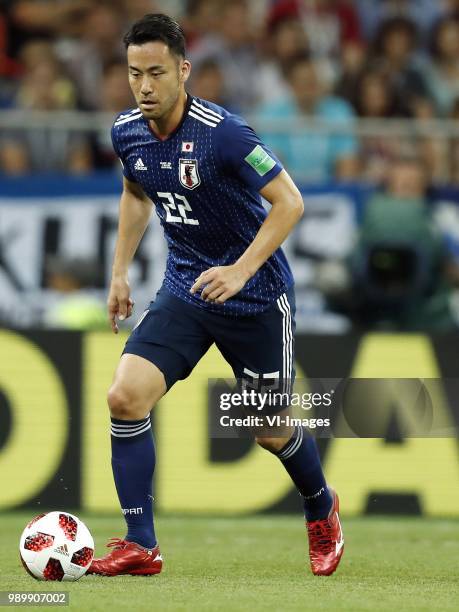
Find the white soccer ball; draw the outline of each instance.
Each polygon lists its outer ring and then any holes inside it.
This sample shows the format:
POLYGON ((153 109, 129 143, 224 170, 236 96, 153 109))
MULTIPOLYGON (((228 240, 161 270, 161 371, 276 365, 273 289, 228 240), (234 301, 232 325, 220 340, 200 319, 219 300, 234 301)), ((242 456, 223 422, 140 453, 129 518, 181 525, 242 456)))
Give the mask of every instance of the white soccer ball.
POLYGON ((21 535, 19 547, 21 559, 24 567, 30 575, 39 580, 75 581, 82 577, 88 569, 94 556, 94 542, 90 532, 83 522, 74 515, 61 511, 54 511, 39 515, 29 522, 21 535))

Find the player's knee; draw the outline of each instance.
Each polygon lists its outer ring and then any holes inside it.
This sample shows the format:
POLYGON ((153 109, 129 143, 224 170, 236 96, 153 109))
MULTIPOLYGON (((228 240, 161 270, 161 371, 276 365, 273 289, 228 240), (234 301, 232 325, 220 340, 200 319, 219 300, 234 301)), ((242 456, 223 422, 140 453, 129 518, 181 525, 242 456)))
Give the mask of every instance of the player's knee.
POLYGON ((142 418, 142 416, 139 417, 139 402, 132 392, 120 386, 115 384, 108 391, 107 399, 111 415, 114 418, 126 420, 142 418))
POLYGON ((256 437, 255 439, 258 445, 267 450, 271 452, 276 453, 282 449, 288 442, 288 438, 280 437, 256 437))

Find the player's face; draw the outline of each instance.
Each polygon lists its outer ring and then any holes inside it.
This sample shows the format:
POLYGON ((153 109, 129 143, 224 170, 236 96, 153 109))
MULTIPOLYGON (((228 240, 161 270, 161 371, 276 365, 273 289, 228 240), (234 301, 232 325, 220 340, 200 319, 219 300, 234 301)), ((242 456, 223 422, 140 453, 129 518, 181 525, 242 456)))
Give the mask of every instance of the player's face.
POLYGON ((171 53, 167 45, 159 41, 138 45, 130 45, 127 52, 129 72, 129 82, 136 101, 144 116, 150 120, 159 120, 169 114, 175 106, 190 72, 190 62, 171 53))

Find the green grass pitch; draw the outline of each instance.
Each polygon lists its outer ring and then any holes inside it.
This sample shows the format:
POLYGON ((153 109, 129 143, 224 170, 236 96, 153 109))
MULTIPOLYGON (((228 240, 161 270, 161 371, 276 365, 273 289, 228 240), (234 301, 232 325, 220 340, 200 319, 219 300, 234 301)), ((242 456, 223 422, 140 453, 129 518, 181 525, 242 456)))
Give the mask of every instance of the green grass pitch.
MULTIPOLYGON (((70 592, 70 609, 95 611, 142 610, 195 612, 220 610, 224 612, 242 611, 369 610, 402 611, 459 610, 459 521, 415 518, 367 518, 342 520, 346 541, 343 559, 336 573, 330 577, 314 577, 309 571, 306 536, 300 516, 264 516, 243 518, 157 517, 157 530, 165 563, 160 576, 107 578, 87 575, 75 583, 37 582, 28 576, 19 562, 17 545, 21 532, 32 513, 0 513, 0 589, 25 591, 64 590, 70 592)), ((123 535, 122 518, 81 515, 96 540, 96 553, 102 554, 108 537, 123 535)))

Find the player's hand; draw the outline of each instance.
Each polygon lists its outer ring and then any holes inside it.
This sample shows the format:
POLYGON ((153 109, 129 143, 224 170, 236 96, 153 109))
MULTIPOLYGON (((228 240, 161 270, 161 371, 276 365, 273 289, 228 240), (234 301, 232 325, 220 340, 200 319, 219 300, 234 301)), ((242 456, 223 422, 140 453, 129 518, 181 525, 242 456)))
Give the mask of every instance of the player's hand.
POLYGON ((122 321, 131 316, 133 311, 134 303, 130 296, 130 288, 127 279, 123 278, 113 278, 112 280, 107 303, 108 315, 112 330, 116 334, 119 330, 116 320, 116 316, 121 321, 122 321))
POLYGON ((211 268, 204 272, 196 279, 190 291, 193 294, 197 292, 204 287, 201 293, 201 297, 204 301, 222 304, 241 290, 250 278, 250 276, 239 264, 234 264, 227 266, 220 266, 211 268))

